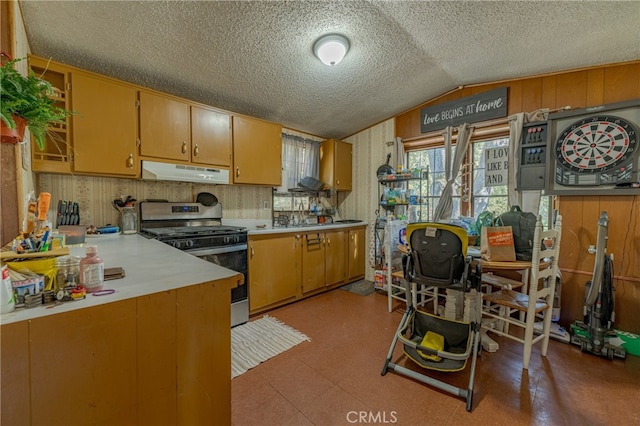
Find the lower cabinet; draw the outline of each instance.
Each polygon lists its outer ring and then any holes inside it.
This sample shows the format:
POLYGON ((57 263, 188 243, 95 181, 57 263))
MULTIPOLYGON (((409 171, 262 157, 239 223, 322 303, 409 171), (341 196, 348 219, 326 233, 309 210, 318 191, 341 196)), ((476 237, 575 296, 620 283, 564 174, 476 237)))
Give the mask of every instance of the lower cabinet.
POLYGON ((331 286, 337 284, 344 283, 347 278, 347 239, 348 231, 344 230, 338 230, 325 233, 326 238, 325 245, 326 252, 325 261, 325 282, 326 286, 331 286))
POLYGON ((348 270, 347 279, 350 281, 357 279, 363 278, 365 273, 365 261, 366 251, 365 228, 359 228, 355 229, 350 229, 348 233, 348 270))
POLYGON ((299 255, 301 243, 301 234, 288 234, 253 236, 249 237, 248 252, 249 299, 251 313, 281 302, 285 302, 295 299, 300 281, 300 270, 299 255))
POLYGON ((57 425, 113 424, 183 425, 210 424, 214 418, 217 424, 231 424, 231 379, 230 288, 238 284, 237 276, 224 279, 95 306, 1 325, 0 372, 2 376, 2 391, 0 395, 0 425, 40 424, 57 425))
POLYGON ((249 294, 250 313, 252 314, 298 300, 348 282, 364 277, 365 235, 365 228, 353 229, 340 228, 317 232, 250 235, 248 244, 249 294))
POLYGON ((303 293, 322 289, 326 287, 345 282, 346 276, 346 237, 347 233, 343 230, 338 230, 321 233, 309 233, 304 235, 302 243, 303 250, 302 259, 303 280, 302 289, 303 293))

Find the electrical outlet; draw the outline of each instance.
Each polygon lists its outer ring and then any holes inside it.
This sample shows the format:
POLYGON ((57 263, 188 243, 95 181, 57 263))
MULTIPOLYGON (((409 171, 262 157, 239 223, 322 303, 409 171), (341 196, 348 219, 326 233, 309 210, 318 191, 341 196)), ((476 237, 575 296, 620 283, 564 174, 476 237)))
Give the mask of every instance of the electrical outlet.
POLYGON ((263 203, 263 209, 269 209, 269 202, 266 200, 264 200, 263 203))

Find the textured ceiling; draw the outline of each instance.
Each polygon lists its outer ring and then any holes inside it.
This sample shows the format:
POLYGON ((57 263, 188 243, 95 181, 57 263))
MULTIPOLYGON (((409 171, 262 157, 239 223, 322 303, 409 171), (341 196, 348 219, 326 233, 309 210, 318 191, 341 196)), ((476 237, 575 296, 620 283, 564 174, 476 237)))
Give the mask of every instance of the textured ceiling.
POLYGON ((555 2, 494 2, 264 1, 109 1, 20 1, 30 46, 34 54, 231 111, 270 120, 291 128, 324 137, 343 138, 459 86, 640 58, 640 2, 585 1, 555 2), (319 36, 335 31, 350 38, 351 48, 343 62, 328 68, 313 56, 312 45, 319 36))

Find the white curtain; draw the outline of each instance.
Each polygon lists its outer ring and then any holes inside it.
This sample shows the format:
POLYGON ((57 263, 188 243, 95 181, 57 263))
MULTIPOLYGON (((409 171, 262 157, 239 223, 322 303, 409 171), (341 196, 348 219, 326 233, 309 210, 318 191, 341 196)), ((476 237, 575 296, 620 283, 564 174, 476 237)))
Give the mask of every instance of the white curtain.
POLYGON ((289 134, 283 133, 282 147, 283 169, 283 185, 278 188, 278 192, 286 192, 288 189, 298 187, 298 183, 304 177, 309 176, 317 179, 319 176, 319 149, 320 143, 312 140, 289 134))
POLYGON ((540 190, 518 190, 517 182, 520 154, 520 144, 523 126, 526 123, 538 121, 546 121, 549 113, 549 109, 541 109, 528 113, 521 113, 515 114, 509 117, 510 134, 509 139, 509 162, 510 166, 508 176, 508 197, 510 206, 519 205, 524 212, 531 212, 537 215, 539 211, 541 192, 540 190))
POLYGON ((393 139, 390 165, 395 169, 397 166, 402 165, 402 168, 406 168, 406 161, 403 143, 402 142, 402 138, 398 137, 393 139))
POLYGON ((452 216, 453 204, 453 184, 460 170, 461 165, 468 148, 472 133, 473 127, 466 123, 457 127, 457 138, 455 154, 452 160, 452 128, 449 127, 445 129, 444 137, 445 159, 445 174, 447 181, 435 210, 433 220, 437 222, 449 222, 452 216))

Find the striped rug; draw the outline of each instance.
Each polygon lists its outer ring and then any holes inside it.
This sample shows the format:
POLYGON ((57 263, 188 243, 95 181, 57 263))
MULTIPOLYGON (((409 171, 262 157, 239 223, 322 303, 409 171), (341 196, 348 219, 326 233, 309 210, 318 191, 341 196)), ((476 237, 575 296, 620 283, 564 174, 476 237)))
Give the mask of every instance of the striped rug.
POLYGON ((304 341, 310 341, 309 337, 271 316, 266 315, 262 318, 236 327, 231 329, 232 369, 232 379, 265 361, 291 348, 304 341))

